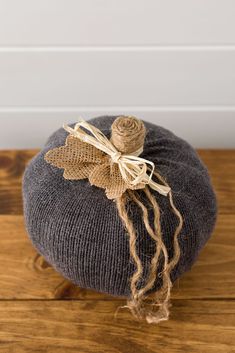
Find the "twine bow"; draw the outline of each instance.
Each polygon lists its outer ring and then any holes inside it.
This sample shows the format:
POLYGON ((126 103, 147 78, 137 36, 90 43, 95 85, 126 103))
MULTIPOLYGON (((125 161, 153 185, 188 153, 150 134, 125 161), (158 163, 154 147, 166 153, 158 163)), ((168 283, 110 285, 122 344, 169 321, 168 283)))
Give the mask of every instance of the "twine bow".
POLYGON ((138 157, 143 152, 143 147, 130 154, 123 154, 117 150, 113 143, 98 129, 84 120, 80 120, 74 128, 64 125, 64 129, 70 134, 66 141, 66 145, 49 151, 46 155, 46 161, 54 165, 65 169, 64 177, 68 179, 83 179, 87 177, 92 184, 106 189, 107 197, 112 199, 119 197, 128 189, 140 189, 148 185, 162 195, 167 196, 171 188, 153 181, 152 179, 155 167, 154 163, 146 159, 138 157), (74 176, 74 169, 77 161, 77 168, 82 173, 77 172, 77 177, 74 176), (68 172, 71 167, 73 164, 73 172, 68 172), (79 142, 74 140, 75 137, 79 142))

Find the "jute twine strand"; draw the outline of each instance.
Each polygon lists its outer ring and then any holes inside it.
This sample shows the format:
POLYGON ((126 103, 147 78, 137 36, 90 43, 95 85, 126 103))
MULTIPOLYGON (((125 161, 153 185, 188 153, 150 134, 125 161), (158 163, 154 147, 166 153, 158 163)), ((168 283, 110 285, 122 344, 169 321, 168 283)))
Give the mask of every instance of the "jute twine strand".
MULTIPOLYGON (((128 301, 126 307, 129 308, 134 316, 139 319, 144 319, 149 323, 158 323, 168 319, 169 315, 170 296, 172 285, 170 274, 172 270, 178 262, 180 257, 180 250, 178 238, 183 225, 183 220, 179 211, 175 206, 173 200, 172 191, 169 192, 169 202, 173 212, 179 220, 173 238, 173 245, 174 253, 172 259, 169 261, 167 250, 162 238, 160 215, 160 209, 155 197, 151 193, 147 185, 143 190, 149 202, 153 209, 154 215, 154 228, 150 226, 148 210, 139 197, 137 191, 127 190, 125 195, 117 199, 116 202, 119 215, 125 226, 129 235, 129 240, 130 254, 136 266, 136 269, 130 281, 131 297, 128 301), (127 204, 128 200, 133 201, 141 210, 144 224, 148 234, 155 243, 155 252, 151 260, 149 268, 149 274, 145 284, 142 288, 138 289, 137 286, 142 277, 143 271, 143 267, 136 248, 137 236, 133 222, 130 220, 127 209, 127 204), (153 301, 149 305, 148 297, 148 293, 153 287, 160 276, 162 277, 162 284, 161 288, 153 293, 153 301), (159 263, 161 258, 163 258, 163 267, 160 274, 159 269, 159 263)), ((169 186, 162 176, 154 170, 154 174, 167 188, 169 186)), ((145 134, 139 134, 140 138, 136 139, 139 144, 145 134)), ((116 147, 115 135, 111 134, 113 142, 116 147)), ((116 123, 122 124, 121 117, 116 123)), ((118 145, 120 145, 120 135, 118 135, 118 145)))
MULTIPOLYGON (((132 198, 137 205, 142 209, 143 215, 143 220, 148 233, 155 243, 155 253, 152 258, 150 265, 149 274, 145 286, 139 290, 139 300, 143 302, 146 298, 146 294, 154 285, 158 277, 162 277, 162 281, 161 293, 166 293, 166 297, 163 303, 159 298, 155 298, 159 300, 159 304, 162 308, 155 315, 156 322, 160 321, 166 316, 159 315, 163 310, 168 313, 168 303, 170 292, 169 290, 171 286, 170 278, 168 268, 168 255, 167 250, 163 242, 162 238, 160 218, 160 210, 158 205, 153 195, 152 195, 149 190, 147 186, 144 190, 147 196, 150 203, 153 207, 154 215, 154 229, 151 228, 149 222, 148 210, 141 201, 137 199, 134 193, 132 194, 132 198), (162 254, 163 262, 163 268, 161 274, 158 269, 159 265, 159 258, 162 254)), ((148 322, 154 321, 151 315, 153 311, 148 308, 147 312, 143 311, 146 316, 147 323, 148 322)), ((153 304, 156 305, 156 303, 153 304)))
POLYGON ((132 296, 131 300, 133 303, 133 310, 131 309, 134 314, 137 314, 134 316, 140 316, 138 315, 139 309, 139 305, 137 285, 138 280, 141 278, 143 271, 143 267, 140 259, 137 253, 136 246, 137 239, 136 232, 134 225, 131 219, 129 218, 128 213, 126 209, 126 203, 127 199, 126 195, 121 196, 123 197, 117 199, 116 202, 119 215, 123 222, 125 226, 129 236, 129 241, 130 253, 131 257, 135 263, 136 269, 133 275, 130 280, 130 287, 132 296))
POLYGON ((130 254, 136 266, 136 270, 130 280, 131 286, 131 297, 128 301, 126 307, 129 308, 134 316, 139 319, 144 319, 149 323, 158 323, 168 319, 169 315, 170 296, 172 285, 170 274, 172 270, 178 262, 180 257, 180 248, 178 242, 178 236, 182 228, 183 222, 182 217, 176 208, 173 201, 172 195, 169 195, 169 199, 173 212, 178 216, 178 224, 173 237, 173 242, 174 254, 171 260, 169 262, 167 250, 162 239, 162 235, 160 223, 160 210, 156 200, 147 187, 143 189, 153 207, 154 215, 154 230, 150 227, 148 211, 144 204, 139 199, 136 191, 128 191, 128 197, 139 206, 143 213, 143 219, 147 232, 155 242, 155 253, 150 261, 149 275, 145 284, 141 289, 137 289, 137 285, 143 274, 143 268, 136 249, 136 243, 137 235, 133 224, 129 217, 126 206, 127 206, 128 199, 124 196, 116 201, 119 215, 126 227, 129 237, 130 254), (150 305, 148 301, 149 297, 146 293, 153 287, 158 277, 162 276, 162 284, 161 288, 151 295, 152 301, 150 305), (158 271, 159 261, 161 253, 163 257, 163 268, 161 272, 158 271))

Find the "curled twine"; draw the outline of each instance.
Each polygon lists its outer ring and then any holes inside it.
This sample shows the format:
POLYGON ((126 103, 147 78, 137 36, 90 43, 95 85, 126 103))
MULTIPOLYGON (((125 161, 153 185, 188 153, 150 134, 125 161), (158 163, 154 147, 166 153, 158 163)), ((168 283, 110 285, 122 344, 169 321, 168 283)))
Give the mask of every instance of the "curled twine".
MULTIPOLYGON (((133 315, 139 319, 144 319, 149 323, 158 323, 168 319, 169 315, 170 297, 172 285, 170 275, 172 270, 178 262, 180 257, 180 249, 178 241, 178 237, 181 231, 183 224, 183 220, 179 210, 175 207, 171 189, 167 183, 161 175, 155 171, 155 166, 153 162, 139 157, 143 150, 145 134, 145 128, 143 122, 133 117, 119 117, 113 122, 111 140, 108 140, 104 134, 98 129, 86 122, 82 120, 75 125, 74 129, 68 126, 64 126, 65 130, 84 143, 94 147, 95 151, 86 150, 94 157, 97 151, 97 149, 110 157, 110 179, 105 178, 105 182, 95 179, 94 185, 105 188, 107 197, 115 199, 119 215, 124 224, 129 236, 129 242, 130 254, 136 269, 130 280, 131 295, 125 307, 129 308, 133 315), (127 204, 129 200, 133 202, 139 207, 142 212, 143 221, 148 234, 155 243, 155 251, 150 263, 148 277, 144 285, 138 289, 138 284, 142 277, 143 273, 143 267, 136 248, 137 236, 134 224, 128 215, 127 204), (164 196, 168 197, 171 208, 173 212, 178 219, 178 224, 175 230, 173 238, 173 244, 174 252, 173 257, 169 259, 167 250, 162 237, 160 214, 160 209, 155 197, 149 189, 152 189, 164 196), (154 214, 154 225, 150 226, 148 210, 141 200, 136 189, 143 189, 147 199, 153 210, 154 214), (125 187, 119 188, 115 192, 107 193, 107 184, 114 183, 119 180, 118 175, 119 172, 125 184, 125 187), (148 300, 148 294, 155 284, 161 274, 162 280, 162 287, 154 292, 151 304, 148 300), (160 274, 159 264, 160 258, 163 258, 163 267, 160 274), (118 164, 118 169, 112 173, 112 163, 118 164), (152 181, 153 174, 162 184, 152 181), (91 133, 88 135, 81 127, 91 133)), ((87 170, 83 175, 74 173, 69 174, 66 168, 68 163, 67 156, 71 162, 71 152, 74 159, 74 145, 68 150, 69 144, 67 140, 66 145, 47 152, 45 159, 47 162, 64 169, 68 173, 63 175, 68 179, 81 179, 87 177, 91 182, 94 178, 90 178, 91 169, 87 168, 87 163, 83 163, 87 170), (67 148, 67 155, 65 154, 67 148)), ((105 157, 99 155, 100 159, 105 161, 105 157)), ((82 161, 80 154, 76 160, 82 161)), ((97 168, 101 165, 93 167, 96 172, 97 168)), ((87 156, 85 152, 85 162, 87 162, 87 156)))

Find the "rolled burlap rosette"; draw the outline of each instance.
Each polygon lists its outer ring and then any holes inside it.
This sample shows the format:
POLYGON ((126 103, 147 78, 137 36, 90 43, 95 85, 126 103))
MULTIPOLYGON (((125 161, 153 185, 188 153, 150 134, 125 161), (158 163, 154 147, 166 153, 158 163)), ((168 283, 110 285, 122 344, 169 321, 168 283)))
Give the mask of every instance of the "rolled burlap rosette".
POLYGON ((89 288, 115 295, 127 297, 127 306, 137 318, 146 320, 150 323, 157 323, 168 318, 171 285, 181 274, 190 268, 213 229, 216 217, 216 200, 206 169, 191 146, 167 130, 131 117, 100 117, 89 122, 81 121, 73 126, 66 126, 53 134, 44 148, 32 161, 26 170, 24 178, 24 208, 27 228, 33 243, 41 254, 60 272, 67 278, 82 287, 89 288))
POLYGON ((143 152, 143 148, 146 134, 145 124, 140 120, 133 117, 123 117, 121 116, 115 119, 111 127, 112 132, 111 137, 111 141, 119 152, 126 154, 140 154, 143 152))

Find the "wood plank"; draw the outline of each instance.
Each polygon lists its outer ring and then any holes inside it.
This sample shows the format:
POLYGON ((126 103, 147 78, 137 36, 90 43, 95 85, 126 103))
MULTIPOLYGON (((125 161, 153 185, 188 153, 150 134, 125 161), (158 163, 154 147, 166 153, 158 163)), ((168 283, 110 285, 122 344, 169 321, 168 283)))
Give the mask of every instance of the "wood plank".
POLYGON ((187 352, 200 353, 231 353, 235 352, 235 285, 234 278, 235 256, 235 211, 234 201, 235 197, 234 177, 235 151, 221 151, 199 150, 199 154, 208 166, 216 189, 220 206, 220 213, 214 234, 201 253, 197 262, 191 271, 184 275, 174 289, 170 320, 157 326, 140 323, 134 320, 128 311, 120 309, 115 319, 114 314, 119 306, 125 305, 125 301, 106 295, 78 288, 58 274, 41 258, 33 248, 27 236, 24 225, 21 205, 21 180, 26 162, 37 152, 36 151, 4 151, 0 153, 0 293, 0 353, 21 353, 30 352, 47 353, 82 352, 129 353, 133 352, 144 353, 160 352, 165 353, 187 352))
POLYGON ((113 106, 120 106, 124 111, 127 106, 151 107, 166 106, 228 106, 235 106, 235 78, 232 74, 235 70, 235 50, 190 51, 186 50, 177 51, 177 49, 170 52, 166 50, 141 51, 137 50, 127 51, 95 51, 55 52, 28 52, 24 51, 14 52, 0 52, 0 107, 41 107, 50 106, 67 108, 72 107, 113 106))
POLYGON ((22 176, 24 172, 26 166, 30 159, 36 154, 36 150, 25 150, 23 151, 12 150, 8 151, 0 151, 0 214, 23 214, 22 199, 22 176))
MULTIPOLYGON (((33 248, 27 236, 24 225, 22 216, 0 216, 0 299, 50 299, 61 298, 94 299, 115 300, 110 296, 97 293, 92 291, 79 288, 72 284, 54 271, 48 264, 39 257, 33 248)), ((235 298, 235 283, 234 279, 235 257, 235 217, 232 215, 220 215, 215 232, 206 246, 201 253, 198 260, 193 267, 191 271, 187 273, 175 284, 173 292, 173 298, 178 299, 189 299, 193 298, 202 299, 235 298)))
MULTIPOLYGON (((196 110, 184 107, 180 108, 167 108, 170 110, 153 109, 146 107, 142 110, 134 109, 124 109, 125 115, 134 115, 145 121, 151 122, 164 127, 172 131, 177 135, 188 141, 193 147, 208 148, 233 148, 234 144, 234 136, 235 126, 234 111, 230 110, 209 110, 205 109, 204 111, 196 110), (201 129, 205 125, 210 127, 210 134, 207 129, 201 129)), ((4 120, 4 129, 0 129, 0 149, 15 149, 38 148, 44 145, 48 137, 56 130, 64 124, 75 122, 81 117, 88 119, 108 114, 113 116, 123 114, 123 110, 119 108, 103 107, 95 107, 85 110, 79 108, 66 109, 61 111, 55 107, 48 109, 43 107, 40 111, 24 108, 12 112, 0 111, 0 121, 4 120), (6 131, 11 131, 11 134, 6 134, 6 131)))
POLYGON ((86 353, 94 352, 115 353, 121 352, 126 353, 152 353, 157 352, 166 353, 187 352, 200 353, 204 352, 211 353, 230 353, 235 352, 235 301, 174 301, 170 320, 162 323, 158 326, 145 323, 139 323, 131 317, 130 313, 125 309, 120 310, 115 320, 114 313, 123 302, 88 300, 83 302, 77 301, 18 301, 10 302, 4 301, 0 302, 0 352, 5 353, 22 352, 53 353, 75 352, 86 353))
POLYGON ((34 249, 26 233, 23 216, 0 216, 0 284, 1 290, 0 295, 0 299, 32 299, 48 298, 50 299, 68 297, 77 297, 81 298, 86 295, 86 290, 81 290, 72 285, 50 267, 34 249))
POLYGON ((74 0, 69 0, 69 7, 66 0, 42 0, 35 3, 29 0, 23 0, 19 2, 14 0, 1 1, 0 24, 0 45, 9 46, 27 46, 36 45, 43 46, 102 45, 160 45, 195 44, 199 45, 214 44, 235 44, 234 7, 234 2, 230 0, 205 1, 201 0, 180 0, 176 2, 168 0, 163 2, 158 0, 149 0, 145 2, 138 0, 99 1, 89 0, 82 2, 74 0))
MULTIPOLYGON (((23 213, 22 207, 21 184, 22 176, 25 166, 32 157, 36 154, 37 150, 20 150, 18 151, 0 151, 0 214, 14 214, 19 215, 23 213)), ((235 180, 234 176, 235 172, 235 150, 199 150, 199 155, 207 166, 211 175, 213 184, 217 195, 219 207, 219 212, 222 214, 235 214, 235 180)))
POLYGON ((219 210, 220 213, 227 214, 232 214, 235 216, 235 159, 235 150, 198 150, 200 156, 204 162, 208 169, 216 192, 219 210))

